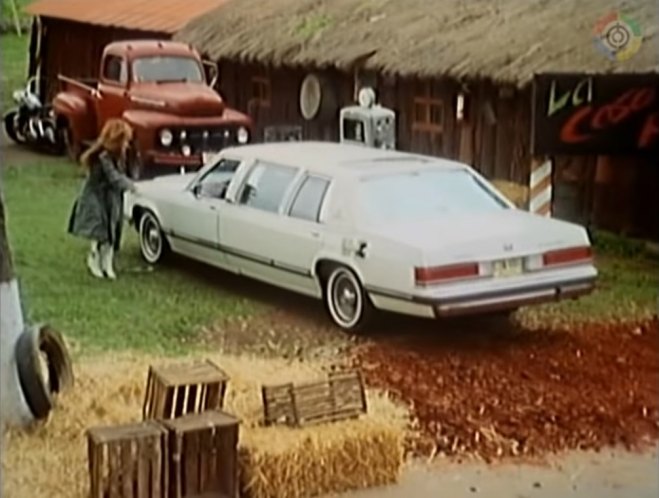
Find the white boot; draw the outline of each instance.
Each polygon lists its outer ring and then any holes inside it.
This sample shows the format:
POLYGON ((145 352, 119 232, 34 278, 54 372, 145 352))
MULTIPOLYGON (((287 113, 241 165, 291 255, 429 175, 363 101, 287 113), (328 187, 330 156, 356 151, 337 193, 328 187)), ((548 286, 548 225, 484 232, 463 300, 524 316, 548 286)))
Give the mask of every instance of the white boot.
POLYGON ((101 247, 101 266, 102 270, 106 277, 113 280, 117 278, 113 268, 114 250, 113 246, 110 244, 103 244, 101 247))
POLYGON ((96 241, 92 241, 90 251, 87 257, 87 265, 91 273, 94 277, 101 278, 105 278, 101 267, 101 259, 99 251, 99 243, 96 241))

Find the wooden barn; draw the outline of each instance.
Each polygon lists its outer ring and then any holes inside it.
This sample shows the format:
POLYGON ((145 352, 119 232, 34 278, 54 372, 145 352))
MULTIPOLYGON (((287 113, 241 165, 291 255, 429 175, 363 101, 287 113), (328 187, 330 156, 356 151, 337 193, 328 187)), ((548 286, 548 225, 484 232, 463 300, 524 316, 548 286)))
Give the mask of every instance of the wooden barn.
POLYGON ((226 0, 109 0, 105 1, 83 0, 35 0, 24 9, 35 17, 32 26, 29 55, 29 76, 39 75, 41 94, 49 98, 58 90, 57 74, 82 79, 97 78, 101 54, 105 45, 116 40, 152 38, 169 39, 181 28, 195 17, 203 15, 220 6, 226 0))
MULTIPOLYGON (((354 102, 360 86, 375 87, 380 103, 397 111, 397 148, 460 159, 473 165, 488 177, 528 184, 531 165, 546 158, 533 156, 534 102, 534 76, 554 72, 587 74, 605 78, 611 73, 659 73, 655 49, 659 20, 652 0, 624 1, 615 4, 644 25, 643 40, 637 54, 625 61, 610 61, 593 44, 593 25, 613 8, 600 0, 475 0, 467 2, 460 0, 312 0, 243 0, 231 2, 187 24, 173 38, 189 42, 220 64, 221 93, 233 104, 255 117, 261 136, 271 127, 301 127, 303 139, 338 140, 338 108, 354 102), (300 110, 301 89, 309 84, 319 102, 315 113, 305 119, 300 110)), ((553 215, 633 235, 659 239, 659 166, 655 147, 652 154, 602 155, 596 150, 553 154, 553 215)))

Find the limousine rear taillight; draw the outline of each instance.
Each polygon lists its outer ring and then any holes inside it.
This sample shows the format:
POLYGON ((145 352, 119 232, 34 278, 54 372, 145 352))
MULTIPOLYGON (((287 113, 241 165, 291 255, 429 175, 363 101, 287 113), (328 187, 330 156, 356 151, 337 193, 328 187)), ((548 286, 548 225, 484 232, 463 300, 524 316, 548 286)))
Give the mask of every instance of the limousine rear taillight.
POLYGON ((479 263, 462 263, 457 264, 429 267, 418 267, 414 269, 415 282, 417 286, 426 286, 436 284, 475 278, 479 277, 479 263))
POLYGON ((589 246, 581 246, 550 251, 543 254, 543 266, 548 267, 564 265, 581 264, 589 263, 593 261, 593 257, 592 248, 589 246))

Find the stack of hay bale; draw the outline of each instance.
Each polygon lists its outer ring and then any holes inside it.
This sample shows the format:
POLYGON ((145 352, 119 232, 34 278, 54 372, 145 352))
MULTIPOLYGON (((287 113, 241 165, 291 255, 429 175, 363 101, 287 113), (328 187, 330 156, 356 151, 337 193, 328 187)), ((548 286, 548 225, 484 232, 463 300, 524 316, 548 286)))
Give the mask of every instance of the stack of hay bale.
POLYGON ((253 498, 296 498, 316 496, 394 483, 398 478, 404 459, 402 431, 390 424, 363 416, 367 411, 367 401, 361 378, 356 372, 331 375, 324 381, 263 387, 264 424, 244 433, 241 442, 240 462, 241 484, 244 495, 253 498))
POLYGON ((529 188, 527 186, 504 180, 495 179, 491 181, 495 188, 498 190, 507 198, 520 209, 526 209, 529 201, 529 188))
MULTIPOLYGON (((162 472, 156 476, 162 497, 180 498, 211 492, 208 496, 236 498, 240 489, 241 496, 255 498, 296 498, 309 497, 393 483, 397 480, 404 460, 404 431, 398 425, 367 415, 367 404, 385 402, 377 398, 368 401, 360 375, 355 372, 330 375, 323 381, 261 387, 263 417, 245 416, 245 386, 240 386, 227 396, 228 376, 216 365, 208 361, 203 363, 173 365, 168 367, 149 368, 143 407, 143 428, 137 424, 115 427, 123 436, 139 428, 143 440, 156 441, 159 436, 154 424, 162 427, 162 449, 152 465, 162 465, 162 472), (225 397, 232 402, 241 419, 224 411, 225 397)), ((92 489, 139 489, 139 482, 129 483, 124 476, 112 483, 112 469, 129 469, 130 479, 137 479, 138 470, 131 471, 130 467, 144 465, 135 459, 135 451, 118 449, 116 455, 98 450, 97 455, 109 455, 109 473, 98 469, 103 466, 92 460, 90 451, 90 473, 102 474, 106 482, 99 486, 91 475, 92 489), (129 460, 123 461, 122 451, 129 460)), ((91 447, 91 433, 106 439, 108 427, 89 430, 91 447)), ((118 448, 128 447, 124 441, 118 441, 118 448)))

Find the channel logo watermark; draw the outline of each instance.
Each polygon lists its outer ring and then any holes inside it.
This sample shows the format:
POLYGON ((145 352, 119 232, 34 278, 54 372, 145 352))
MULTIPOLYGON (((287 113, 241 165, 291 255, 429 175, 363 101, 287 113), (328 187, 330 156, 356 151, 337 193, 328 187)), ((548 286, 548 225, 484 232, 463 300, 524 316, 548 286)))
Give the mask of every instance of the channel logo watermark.
POLYGON ((614 10, 600 18, 595 24, 593 30, 594 41, 596 48, 612 61, 623 61, 627 60, 637 53, 642 43, 642 31, 640 25, 633 19, 614 10))

